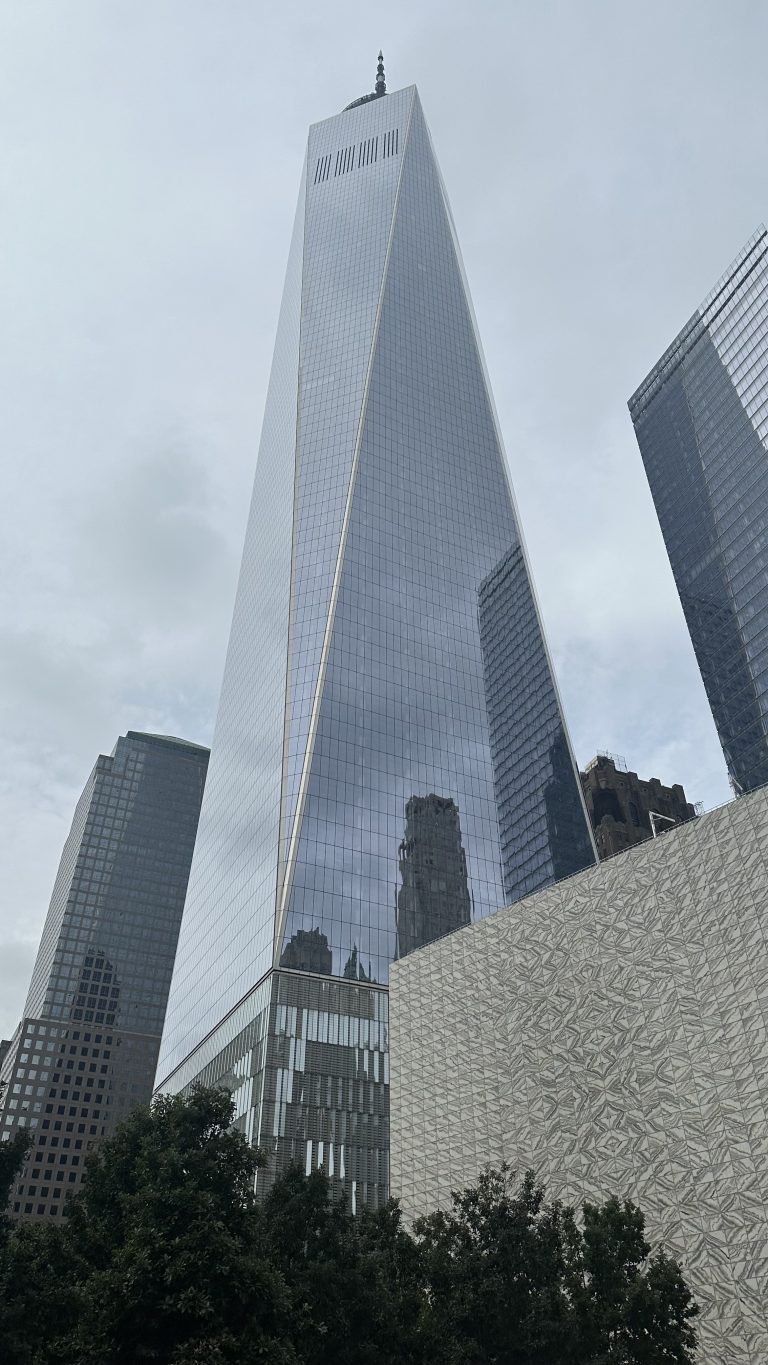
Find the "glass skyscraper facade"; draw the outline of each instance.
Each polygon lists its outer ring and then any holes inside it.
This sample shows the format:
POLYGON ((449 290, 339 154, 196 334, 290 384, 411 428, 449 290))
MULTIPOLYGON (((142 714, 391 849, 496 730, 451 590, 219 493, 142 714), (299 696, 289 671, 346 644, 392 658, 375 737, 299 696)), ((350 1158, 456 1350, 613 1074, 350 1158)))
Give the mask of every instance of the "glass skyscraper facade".
POLYGON ((595 855, 533 594, 448 204, 416 89, 364 100, 310 130, 279 324, 247 535, 208 778, 158 1069, 158 1089, 179 1091, 196 1079, 230 1078, 242 1128, 273 1155, 272 1173, 289 1159, 324 1167, 357 1200, 375 1204, 387 1195, 387 967, 398 955, 499 908, 506 900, 594 862, 595 855), (513 557, 515 567, 489 605, 487 580, 513 557), (503 721, 515 714, 515 743, 506 744, 503 721), (500 835, 497 800, 508 814, 500 835))
POLYGON ((130 732, 120 737, 111 756, 100 756, 81 796, 63 852, 21 1022, 0 1064, 0 1078, 8 1085, 0 1106, 0 1138, 6 1140, 19 1128, 29 1129, 33 1147, 11 1194, 10 1212, 22 1217, 56 1217, 81 1180, 84 1153, 110 1132, 132 1107, 150 1099, 209 756, 208 749, 178 739, 130 732))
POLYGON ((743 793, 768 781, 768 232, 761 226, 629 401, 629 408, 691 637, 735 791, 743 793))

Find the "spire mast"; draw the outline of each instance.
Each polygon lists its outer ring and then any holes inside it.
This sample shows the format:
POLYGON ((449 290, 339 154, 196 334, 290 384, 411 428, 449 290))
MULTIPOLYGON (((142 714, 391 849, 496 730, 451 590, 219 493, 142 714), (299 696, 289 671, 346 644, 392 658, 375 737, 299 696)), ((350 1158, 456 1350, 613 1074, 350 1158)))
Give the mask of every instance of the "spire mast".
POLYGON ((386 86, 383 53, 380 49, 378 56, 378 62, 377 66, 375 88, 373 92, 366 94, 351 102, 346 108, 348 110, 376 99, 386 94, 386 86))

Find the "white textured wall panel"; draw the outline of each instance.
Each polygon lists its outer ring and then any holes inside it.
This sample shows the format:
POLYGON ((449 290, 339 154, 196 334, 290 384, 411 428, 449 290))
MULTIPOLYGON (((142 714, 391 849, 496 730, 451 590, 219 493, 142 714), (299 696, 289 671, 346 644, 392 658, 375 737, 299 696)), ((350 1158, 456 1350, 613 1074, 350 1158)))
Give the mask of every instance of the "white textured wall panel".
POLYGON ((474 1182, 483 1163, 506 1159, 521 1170, 531 1165, 554 1194, 576 1201, 616 1194, 636 1200, 647 1215, 649 1235, 679 1259, 702 1307, 701 1329, 703 1365, 764 1365, 768 1357, 768 1120, 768 860, 768 789, 763 789, 529 898, 404 959, 393 967, 391 988, 392 1106, 391 1186, 410 1216, 449 1203, 451 1190, 474 1182))

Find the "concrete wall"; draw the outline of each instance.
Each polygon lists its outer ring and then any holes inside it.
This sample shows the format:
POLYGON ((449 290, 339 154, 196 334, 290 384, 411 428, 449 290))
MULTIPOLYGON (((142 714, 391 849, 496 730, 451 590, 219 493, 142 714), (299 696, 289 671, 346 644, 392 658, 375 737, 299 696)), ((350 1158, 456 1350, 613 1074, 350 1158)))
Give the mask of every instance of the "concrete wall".
POLYGON ((554 1194, 576 1201, 616 1194, 636 1200, 647 1215, 649 1235, 679 1259, 702 1307, 701 1332, 703 1365, 764 1365, 768 1357, 768 1036, 768 789, 762 789, 417 951, 393 967, 391 985, 392 1119, 391 1186, 410 1216, 450 1202, 450 1190, 474 1182, 483 1163, 507 1160, 520 1169, 532 1166, 554 1194))

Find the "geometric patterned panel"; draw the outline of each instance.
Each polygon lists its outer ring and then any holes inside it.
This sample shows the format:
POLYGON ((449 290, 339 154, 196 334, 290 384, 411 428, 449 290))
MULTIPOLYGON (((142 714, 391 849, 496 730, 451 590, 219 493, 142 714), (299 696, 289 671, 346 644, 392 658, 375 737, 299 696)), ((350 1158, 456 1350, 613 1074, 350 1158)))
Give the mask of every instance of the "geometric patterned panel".
POLYGON ((649 1238, 678 1258, 701 1307, 701 1361, 729 1365, 763 1365, 768 1357, 768 975, 768 789, 763 788, 441 940, 394 964, 391 982, 391 1188, 411 1217, 449 1203, 451 1190, 474 1182, 486 1161, 534 1168, 552 1194, 573 1201, 617 1195, 634 1199, 646 1214, 649 1238))

